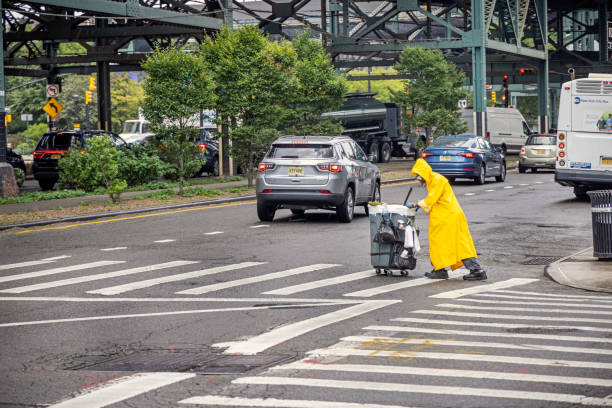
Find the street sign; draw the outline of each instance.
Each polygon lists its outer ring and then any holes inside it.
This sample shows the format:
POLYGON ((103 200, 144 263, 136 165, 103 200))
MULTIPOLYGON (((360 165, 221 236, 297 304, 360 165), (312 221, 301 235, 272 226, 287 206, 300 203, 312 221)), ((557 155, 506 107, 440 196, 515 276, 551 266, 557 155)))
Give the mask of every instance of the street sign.
POLYGON ((54 98, 52 98, 44 105, 43 110, 53 119, 63 110, 63 106, 54 98))
POLYGON ((485 89, 488 90, 492 89, 492 85, 490 84, 485 84, 485 89))
POLYGON ((29 121, 33 121, 33 115, 31 114, 21 114, 21 120, 25 122, 29 121))
POLYGON ((459 108, 467 108, 467 100, 463 99, 464 100, 459 100, 458 103, 459 108))
POLYGON ((59 87, 59 85, 55 84, 48 84, 46 88, 46 94, 48 98, 54 98, 58 96, 60 92, 59 87))

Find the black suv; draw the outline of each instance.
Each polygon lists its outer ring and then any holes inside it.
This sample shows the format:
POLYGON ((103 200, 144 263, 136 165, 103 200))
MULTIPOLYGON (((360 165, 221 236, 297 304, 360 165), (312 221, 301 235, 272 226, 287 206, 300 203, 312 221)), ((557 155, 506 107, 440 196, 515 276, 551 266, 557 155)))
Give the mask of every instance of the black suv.
POLYGON ((116 147, 123 147, 127 146, 126 142, 117 135, 117 134, 101 130, 79 131, 74 130, 70 131, 52 131, 44 134, 38 144, 33 154, 33 169, 34 177, 39 183, 41 189, 46 190, 52 189, 59 178, 58 163, 59 158, 71 148, 80 147, 85 149, 87 139, 93 135, 108 134, 116 147))

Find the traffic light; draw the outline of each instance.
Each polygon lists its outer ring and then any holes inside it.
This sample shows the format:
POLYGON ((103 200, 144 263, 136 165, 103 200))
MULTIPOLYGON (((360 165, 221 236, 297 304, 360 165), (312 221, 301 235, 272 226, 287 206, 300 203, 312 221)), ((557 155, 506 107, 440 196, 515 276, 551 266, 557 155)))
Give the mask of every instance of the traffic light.
POLYGON ((95 77, 91 76, 89 78, 89 90, 91 91, 95 91, 96 89, 96 81, 95 77))
POLYGON ((496 92, 494 91, 492 91, 492 100, 494 104, 496 101, 496 92))
POLYGON ((504 95, 502 97, 503 102, 505 107, 508 107, 509 93, 509 79, 508 75, 504 75, 503 78, 504 95))
POLYGON ((522 75, 528 74, 533 75, 535 75, 537 72, 535 68, 519 68, 519 74, 522 75))
POLYGON ((90 91, 86 91, 85 94, 85 103, 88 104, 92 102, 92 92, 90 91))

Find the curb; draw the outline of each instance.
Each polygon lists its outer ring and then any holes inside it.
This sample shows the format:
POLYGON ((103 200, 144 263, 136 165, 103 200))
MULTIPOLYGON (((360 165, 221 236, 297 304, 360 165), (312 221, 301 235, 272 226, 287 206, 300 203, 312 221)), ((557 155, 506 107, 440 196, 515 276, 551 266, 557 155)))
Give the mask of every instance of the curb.
POLYGON ((563 271, 560 266, 561 263, 576 256, 584 253, 588 251, 591 252, 594 247, 590 247, 560 259, 546 266, 544 273, 545 276, 562 285, 576 288, 586 290, 598 292, 611 293, 610 290, 603 289, 599 287, 586 285, 575 281, 569 278, 563 271))

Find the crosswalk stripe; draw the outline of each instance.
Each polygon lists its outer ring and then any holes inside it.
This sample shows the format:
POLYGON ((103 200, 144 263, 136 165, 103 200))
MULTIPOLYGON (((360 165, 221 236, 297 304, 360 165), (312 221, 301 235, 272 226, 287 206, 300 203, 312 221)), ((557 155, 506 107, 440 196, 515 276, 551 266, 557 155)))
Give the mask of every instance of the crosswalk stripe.
MULTIPOLYGON (((506 315, 494 313, 489 314, 485 313, 476 313, 456 312, 437 310, 415 310, 410 313, 422 314, 467 317, 472 317, 496 319, 527 320, 543 320, 550 321, 573 322, 580 322, 597 323, 612 324, 612 319, 599 319, 585 318, 569 317, 565 316, 561 317, 545 316, 521 315, 506 315)), ((612 331, 611 327, 610 331, 612 331)))
POLYGON ((575 307, 586 307, 595 308, 612 309, 612 305, 594 304, 578 304, 558 302, 534 302, 516 301, 496 300, 480 299, 462 298, 457 300, 464 302, 491 304, 497 305, 502 304, 527 305, 550 306, 575 307))
POLYGON ((543 351, 549 351, 569 353, 588 354, 612 355, 612 349, 585 348, 583 347, 570 347, 535 344, 521 344, 505 343, 485 342, 463 341, 453 339, 409 338, 369 336, 349 336, 341 339, 342 341, 372 345, 384 346, 386 344, 395 344, 400 345, 409 344, 439 346, 457 346, 478 347, 508 349, 525 350, 542 352, 543 351))
POLYGON ((63 259, 71 257, 67 255, 63 255, 34 261, 28 261, 17 263, 10 264, 0 265, 0 270, 4 270, 17 268, 24 267, 33 266, 50 263, 57 261, 55 260, 63 259))
POLYGON ((612 370, 612 363, 605 363, 594 361, 583 361, 551 359, 531 358, 512 356, 493 355, 483 354, 443 353, 414 351, 409 349, 401 349, 387 350, 344 348, 329 347, 329 348, 310 351, 306 353, 311 356, 334 356, 338 357, 361 356, 404 358, 412 359, 417 358, 443 360, 450 360, 484 362, 508 364, 533 365, 552 367, 577 368, 590 368, 597 369, 612 370))
POLYGON ((133 268, 111 272, 85 276, 49 282, 24 286, 12 288, 10 289, 0 290, 1 293, 21 293, 43 289, 51 288, 80 283, 116 277, 153 271, 168 268, 197 263, 197 261, 172 261, 165 263, 133 268))
POLYGON ((204 235, 214 235, 223 234, 223 231, 211 231, 213 232, 204 233, 204 235))
MULTIPOLYGON (((610 316, 610 311, 592 310, 578 310, 574 308, 564 309, 559 309, 520 307, 504 307, 496 306, 495 311, 509 311, 532 312, 550 313, 559 314, 586 314, 603 315, 610 316)), ((474 306, 470 305, 448 304, 436 304, 435 307, 442 307, 473 310, 484 310, 491 311, 491 306, 474 306)))
POLYGON ((257 276, 209 285, 199 287, 177 292, 177 294, 193 295, 197 295, 215 291, 254 283, 258 283, 264 281, 291 276, 333 267, 342 266, 337 264, 314 264, 308 266, 300 267, 278 272, 271 273, 257 276))
POLYGON ((342 284, 347 282, 375 276, 374 271, 372 269, 368 270, 321 280, 309 282, 302 284, 294 285, 270 291, 264 292, 261 294, 274 295, 288 295, 326 286, 337 284, 342 284))
POLYGON ((294 400, 270 398, 249 398, 235 397, 215 396, 210 395, 206 396, 198 396, 179 401, 180 404, 208 405, 227 406, 267 407, 290 408, 410 408, 405 406, 360 403, 327 401, 315 400, 294 400))
MULTIPOLYGON (((398 283, 379 286, 372 288, 344 294, 343 296, 360 297, 369 297, 388 292, 394 291, 411 287, 415 287, 435 283, 441 281, 441 279, 418 278, 400 282, 398 283)), ((449 278, 456 278, 466 273, 465 270, 456 270, 449 273, 449 278)))
POLYGON ((166 372, 162 373, 140 373, 125 377, 109 384, 109 385, 91 392, 53 405, 48 408, 101 408, 167 385, 195 377, 197 374, 187 373, 179 373, 166 372))
POLYGON ((390 320, 397 321, 415 323, 435 324, 452 325, 462 325, 486 327, 511 328, 518 328, 525 329, 531 327, 539 329, 547 328, 554 329, 582 330, 587 331, 604 332, 608 333, 612 330, 610 328, 606 328, 586 326, 549 325, 527 326, 524 324, 496 323, 491 323, 475 322, 471 321, 467 322, 459 321, 412 318, 396 318, 390 320))
POLYGON ((590 296, 592 295, 577 295, 561 294, 557 294, 537 292, 531 292, 508 290, 502 290, 504 289, 495 291, 496 293, 500 293, 515 294, 526 296, 530 295, 537 296, 549 297, 558 298, 570 298, 583 299, 604 300, 609 299, 609 296, 596 295, 590 296))
POLYGON ((302 386, 328 388, 349 389, 391 392, 418 393, 441 395, 455 395, 494 398, 547 401, 599 406, 612 406, 612 399, 589 397, 583 395, 520 391, 480 388, 424 385, 400 383, 393 383, 320 379, 273 377, 258 376, 256 377, 244 377, 233 380, 233 384, 267 385, 274 386, 302 386))
POLYGON ((121 247, 117 247, 105 248, 99 250, 101 251, 115 251, 127 249, 127 247, 123 246, 121 247))
POLYGON ((158 278, 145 280, 94 290, 86 292, 91 294, 114 295, 130 291, 149 287, 165 283, 174 282, 192 278, 205 276, 228 271, 237 270, 249 267, 265 264, 261 262, 245 262, 242 263, 216 267, 190 272, 166 276, 158 278))
POLYGON ((346 364, 325 363, 321 364, 316 361, 306 359, 304 360, 269 368, 269 370, 306 370, 371 373, 407 375, 416 375, 442 377, 450 377, 492 380, 498 380, 553 383, 612 387, 612 380, 603 378, 577 377, 554 375, 544 375, 489 371, 485 371, 438 368, 424 368, 412 366, 374 365, 346 364))
MULTIPOLYGON (((535 297, 531 296, 511 295, 492 293, 487 293, 485 294, 478 294, 478 296, 484 297, 497 298, 512 299, 535 300, 555 300, 557 299, 552 299, 548 297, 535 297)), ((601 298, 596 300, 594 299, 590 299, 591 302, 612 303, 612 298, 603 299, 605 298, 601 298)), ((585 302, 585 299, 564 298, 563 300, 566 302, 585 302)))
POLYGON ((442 329, 435 329, 416 327, 392 326, 368 326, 363 329, 366 330, 392 332, 402 332, 423 333, 449 335, 459 335, 485 337, 521 338, 524 339, 535 339, 557 341, 584 342, 603 343, 612 344, 612 338, 589 337, 581 336, 570 336, 539 334, 521 333, 497 332, 487 332, 468 330, 470 331, 442 329))
POLYGON ((0 283, 30 278, 39 277, 68 272, 76 271, 98 267, 111 265, 125 263, 125 261, 99 261, 95 262, 56 268, 34 272, 12 275, 0 277, 0 283))
POLYGON ((538 281, 538 279, 517 278, 513 278, 507 280, 486 285, 472 286, 468 288, 460 289, 441 293, 429 296, 435 298, 457 298, 465 296, 494 290, 522 285, 538 281))
POLYGON ((224 354, 232 354, 236 353, 245 354, 255 354, 303 334, 325 326, 358 316, 399 302, 393 300, 389 301, 381 301, 362 303, 312 318, 279 327, 257 336, 252 337, 247 340, 234 342, 229 348, 224 351, 224 354))

